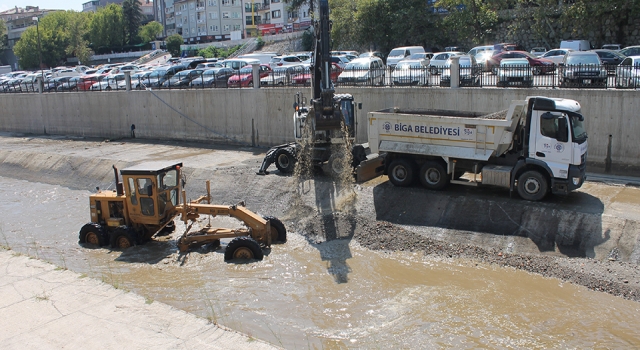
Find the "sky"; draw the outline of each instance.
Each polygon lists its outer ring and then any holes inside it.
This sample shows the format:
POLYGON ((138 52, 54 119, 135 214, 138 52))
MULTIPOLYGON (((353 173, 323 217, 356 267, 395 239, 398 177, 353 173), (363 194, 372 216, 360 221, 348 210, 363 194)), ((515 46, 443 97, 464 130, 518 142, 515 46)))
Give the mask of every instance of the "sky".
POLYGON ((27 6, 38 6, 43 9, 54 9, 69 10, 82 11, 82 4, 89 0, 20 0, 0 0, 0 11, 4 11, 17 6, 23 8, 27 6))

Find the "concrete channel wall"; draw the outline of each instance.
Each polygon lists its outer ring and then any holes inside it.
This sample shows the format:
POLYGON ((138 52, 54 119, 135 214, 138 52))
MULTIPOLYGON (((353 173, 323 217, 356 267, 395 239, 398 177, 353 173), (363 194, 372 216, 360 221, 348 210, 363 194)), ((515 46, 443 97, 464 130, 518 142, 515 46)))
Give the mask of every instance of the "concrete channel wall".
MULTIPOLYGON (((136 126, 136 136, 140 138, 239 143, 257 146, 269 146, 293 140, 292 109, 295 92, 302 91, 308 98, 309 88, 278 88, 274 89, 224 89, 165 91, 127 91, 93 93, 7 94, 0 95, 0 131, 39 134, 52 134, 114 138, 129 137, 132 123, 136 126)), ((626 174, 639 170, 640 144, 636 139, 640 133, 640 95, 637 91, 572 89, 564 90, 471 88, 457 89, 427 88, 340 88, 337 92, 351 92, 358 103, 362 103, 362 109, 357 111, 358 123, 358 142, 366 142, 366 115, 370 111, 397 106, 407 108, 453 109, 490 113, 507 108, 511 100, 533 95, 575 99, 581 103, 589 138, 589 161, 591 166, 604 168, 609 153, 613 173, 626 174)))

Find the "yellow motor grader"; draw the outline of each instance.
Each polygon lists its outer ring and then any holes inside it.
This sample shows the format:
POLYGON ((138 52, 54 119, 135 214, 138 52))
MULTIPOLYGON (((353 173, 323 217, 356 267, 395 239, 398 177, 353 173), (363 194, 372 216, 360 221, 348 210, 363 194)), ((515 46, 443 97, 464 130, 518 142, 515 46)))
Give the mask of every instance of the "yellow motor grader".
POLYGON ((263 256, 262 248, 269 248, 272 242, 286 242, 286 229, 283 223, 275 217, 263 217, 245 208, 244 202, 228 206, 211 204, 210 186, 207 180, 207 194, 187 203, 181 173, 182 163, 156 162, 148 162, 120 170, 121 183, 117 167, 113 167, 116 183, 116 189, 112 191, 99 191, 90 196, 90 206, 91 222, 84 225, 79 234, 79 243, 88 245, 99 246, 110 244, 112 248, 123 249, 149 241, 154 235, 175 231, 174 219, 178 216, 188 227, 178 240, 177 245, 181 252, 186 252, 191 248, 210 243, 218 245, 223 238, 234 238, 226 247, 225 260, 240 259, 254 259, 261 260, 263 256), (207 226, 194 232, 189 231, 201 215, 233 217, 244 223, 245 227, 233 229, 207 226))

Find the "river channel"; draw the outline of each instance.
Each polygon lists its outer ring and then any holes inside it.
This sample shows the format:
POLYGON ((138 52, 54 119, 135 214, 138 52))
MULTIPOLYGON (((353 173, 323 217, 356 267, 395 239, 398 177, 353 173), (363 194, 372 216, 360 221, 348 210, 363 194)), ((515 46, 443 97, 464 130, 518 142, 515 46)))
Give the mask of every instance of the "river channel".
POLYGON ((466 260, 435 260, 418 253, 386 253, 360 248, 356 241, 338 240, 317 245, 295 232, 289 232, 287 244, 273 246, 263 261, 246 264, 228 264, 223 261, 223 250, 212 251, 204 248, 186 255, 177 254, 175 235, 121 252, 106 248, 90 249, 78 245, 78 229, 89 220, 88 192, 61 187, 0 177, 0 244, 16 252, 39 258, 146 297, 149 302, 159 301, 288 349, 399 348, 423 349, 428 348, 640 348, 640 304, 578 286, 516 270, 485 265, 466 260))

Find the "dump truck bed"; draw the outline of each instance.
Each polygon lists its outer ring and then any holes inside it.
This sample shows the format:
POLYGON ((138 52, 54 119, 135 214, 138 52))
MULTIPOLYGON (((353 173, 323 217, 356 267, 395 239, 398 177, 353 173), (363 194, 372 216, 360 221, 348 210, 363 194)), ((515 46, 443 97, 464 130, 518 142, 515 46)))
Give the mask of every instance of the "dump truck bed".
POLYGON ((391 108, 369 113, 369 142, 372 153, 391 152, 459 158, 464 159, 487 160, 492 156, 499 156, 510 148, 516 127, 525 114, 526 101, 513 101, 508 110, 488 114, 484 113, 448 110, 411 110, 396 108, 391 108))

